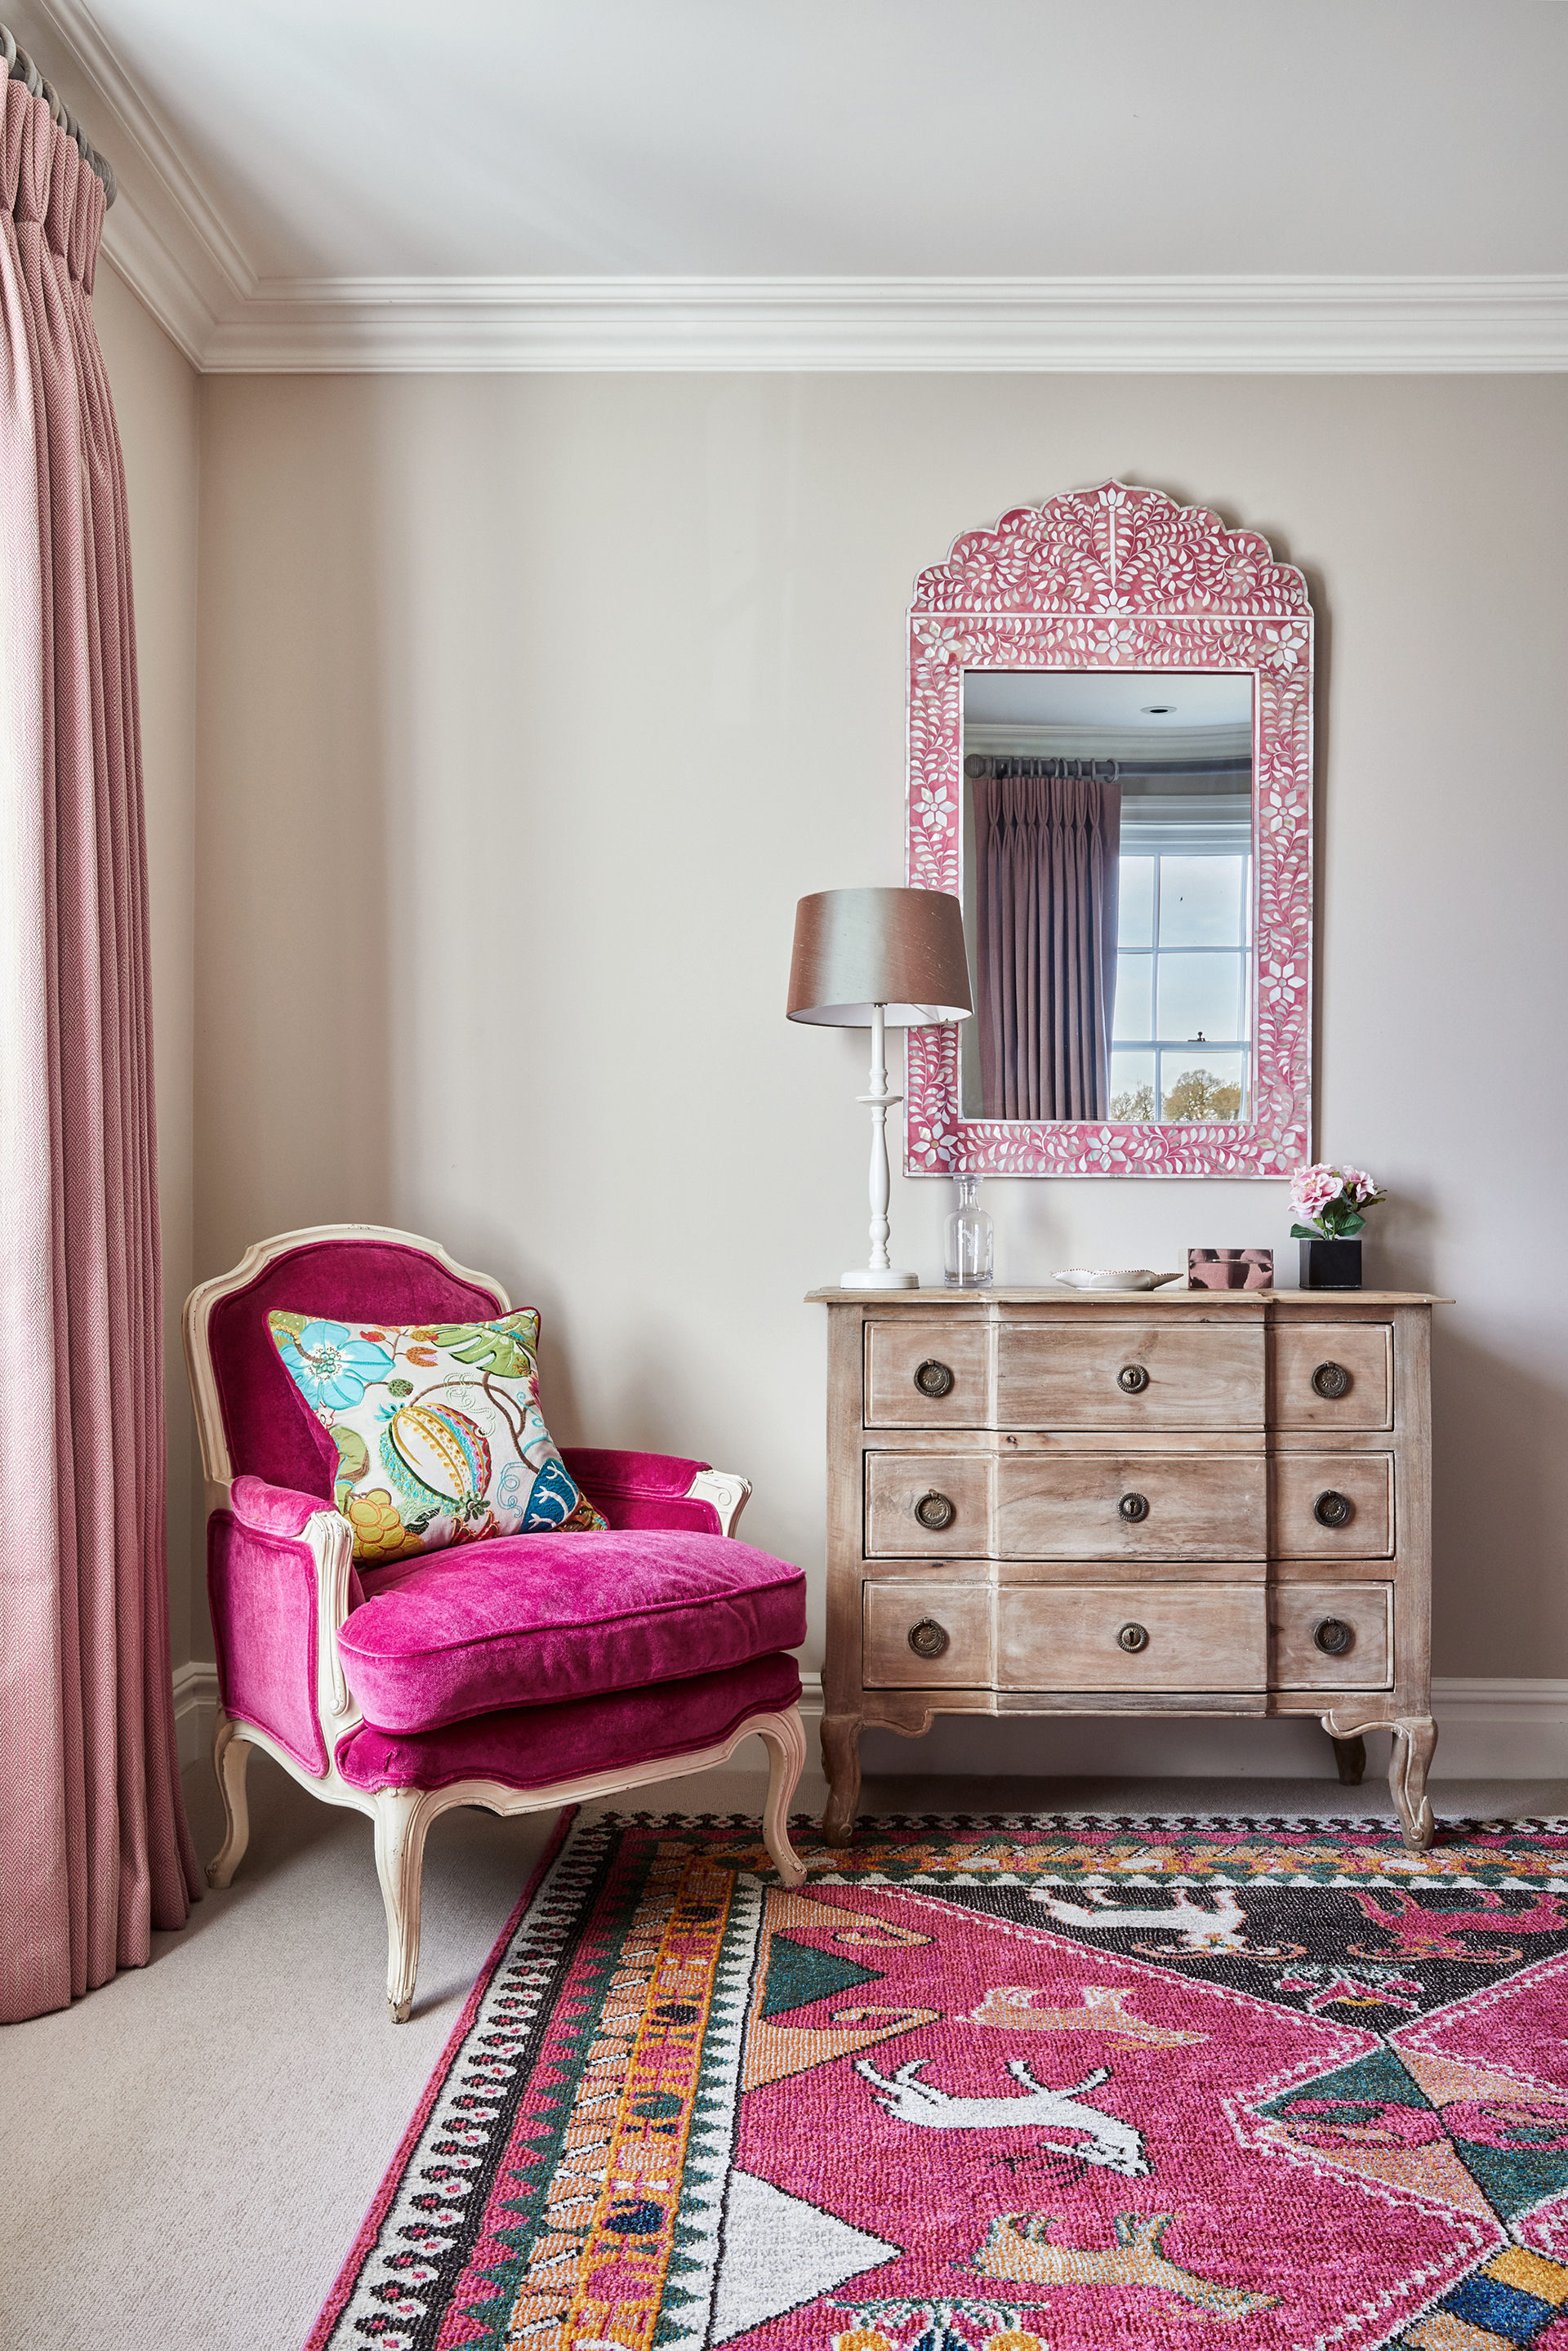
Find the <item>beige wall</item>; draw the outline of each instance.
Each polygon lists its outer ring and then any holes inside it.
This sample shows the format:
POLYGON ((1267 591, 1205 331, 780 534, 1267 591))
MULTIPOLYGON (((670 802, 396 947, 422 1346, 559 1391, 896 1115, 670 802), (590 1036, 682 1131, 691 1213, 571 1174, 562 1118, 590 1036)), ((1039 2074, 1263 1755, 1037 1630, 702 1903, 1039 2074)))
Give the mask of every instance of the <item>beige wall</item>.
MULTIPOLYGON (((148 849, 170 1456, 169 1542, 172 1649, 176 1665, 192 1655, 193 1434, 179 1329, 179 1311, 193 1278, 192 1182, 193 958, 195 636, 199 438, 197 377, 186 360, 106 262, 99 269, 93 307, 116 404, 126 469, 133 565, 148 849)), ((195 1645, 208 1643, 204 1604, 195 1645)))
MULTIPOLYGON (((823 1324, 800 1294, 864 1254, 862 1039, 789 1027, 781 1015, 794 903, 808 889, 901 878, 903 612, 915 570, 1006 507, 1113 473, 1214 506, 1307 569, 1320 616, 1320 1153, 1368 1165, 1396 1196, 1375 1227, 1374 1276, 1457 1294, 1437 1339, 1437 1670, 1452 1675, 1568 1675, 1568 1346, 1560 1296, 1568 814, 1560 747, 1568 391, 1563 379, 557 378, 208 379, 203 386, 195 1163, 195 1270, 222 1269, 255 1237, 329 1217, 381 1219, 432 1234, 545 1311, 545 1405, 559 1437, 695 1451, 755 1479, 746 1533, 809 1567, 819 1636, 822 1547, 823 1324)), ((1282 1185, 1020 1180, 988 1186, 1005 1275, 1033 1281, 1064 1262, 1176 1262, 1187 1243, 1290 1244, 1282 1185)), ((934 1272, 947 1186, 895 1183, 898 1252, 934 1272)))

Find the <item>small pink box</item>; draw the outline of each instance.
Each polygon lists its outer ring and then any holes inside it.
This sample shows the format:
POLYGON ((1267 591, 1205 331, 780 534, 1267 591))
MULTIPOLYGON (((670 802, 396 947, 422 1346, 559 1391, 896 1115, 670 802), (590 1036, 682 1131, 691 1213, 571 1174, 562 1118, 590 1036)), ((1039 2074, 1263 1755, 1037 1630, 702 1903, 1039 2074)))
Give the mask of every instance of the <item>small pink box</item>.
POLYGON ((1231 1290, 1270 1290, 1273 1288, 1274 1255, 1271 1249, 1189 1249, 1187 1255, 1187 1286, 1191 1289, 1231 1290))

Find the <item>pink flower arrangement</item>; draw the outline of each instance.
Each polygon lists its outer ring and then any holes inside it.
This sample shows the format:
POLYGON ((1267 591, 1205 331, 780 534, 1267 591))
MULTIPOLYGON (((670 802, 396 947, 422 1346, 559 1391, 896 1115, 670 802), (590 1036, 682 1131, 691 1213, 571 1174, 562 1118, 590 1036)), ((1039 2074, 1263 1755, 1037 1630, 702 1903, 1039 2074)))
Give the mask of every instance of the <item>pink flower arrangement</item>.
POLYGON ((1364 1210, 1386 1199, 1386 1194, 1377 1189, 1370 1175, 1354 1168, 1317 1164, 1297 1170, 1291 1180, 1291 1201, 1298 1217, 1311 1220, 1291 1225, 1292 1238, 1349 1238, 1361 1231, 1365 1222, 1364 1210))

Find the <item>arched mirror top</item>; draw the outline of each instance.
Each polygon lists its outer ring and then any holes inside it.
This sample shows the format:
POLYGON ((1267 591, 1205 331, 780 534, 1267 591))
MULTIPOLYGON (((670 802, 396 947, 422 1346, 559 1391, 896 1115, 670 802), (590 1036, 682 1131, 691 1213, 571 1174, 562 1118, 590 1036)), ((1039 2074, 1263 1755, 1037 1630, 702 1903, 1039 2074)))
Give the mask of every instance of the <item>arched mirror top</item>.
POLYGON ((1010 511, 994 528, 964 534, 917 581, 909 616, 907 882, 961 898, 976 1013, 963 1024, 907 1031, 906 1168, 912 1174, 1283 1176, 1310 1158, 1311 860, 1312 620, 1304 580, 1259 537, 1151 489, 1109 483, 1010 511))

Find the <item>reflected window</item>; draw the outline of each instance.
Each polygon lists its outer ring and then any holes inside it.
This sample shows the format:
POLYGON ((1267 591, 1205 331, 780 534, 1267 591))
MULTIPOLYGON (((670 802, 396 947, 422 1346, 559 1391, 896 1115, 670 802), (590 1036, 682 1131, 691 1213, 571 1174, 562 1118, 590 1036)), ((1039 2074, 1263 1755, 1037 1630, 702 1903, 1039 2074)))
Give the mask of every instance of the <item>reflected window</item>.
POLYGON ((1251 854, 1213 822, 1194 824, 1186 842, 1181 820, 1143 826, 1145 847, 1136 817, 1123 822, 1116 994, 1111 1059, 1111 1116, 1120 1121, 1232 1122, 1247 1117, 1251 854))

